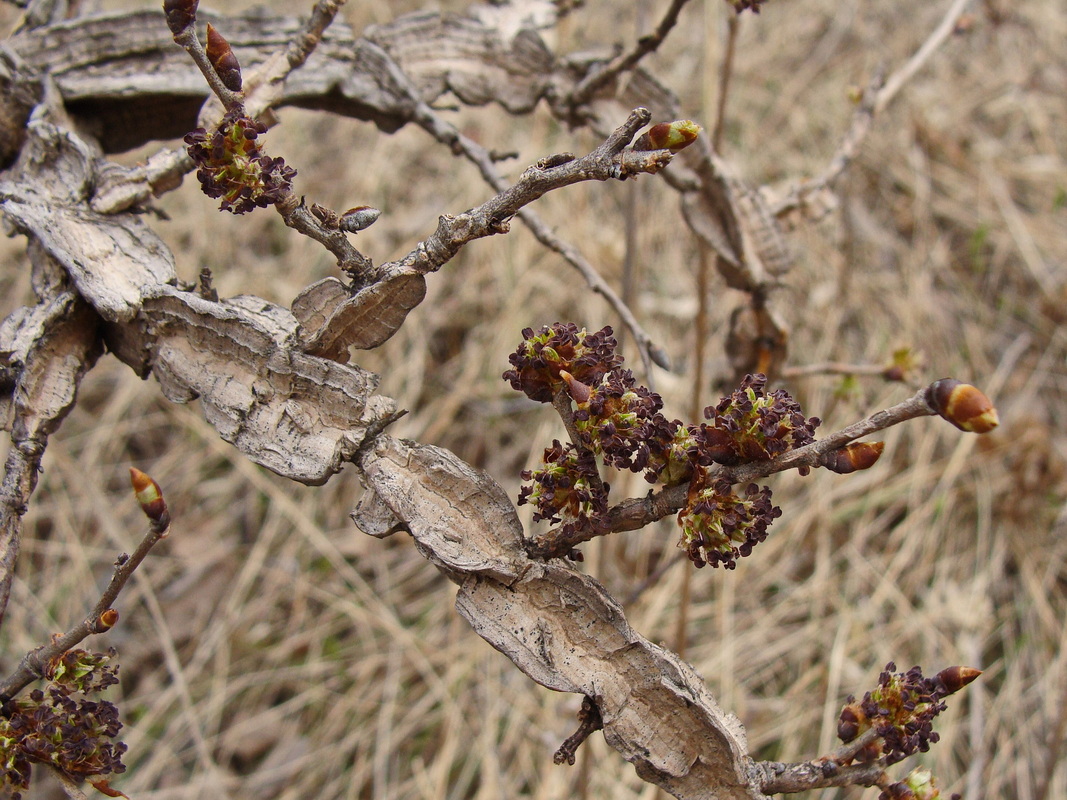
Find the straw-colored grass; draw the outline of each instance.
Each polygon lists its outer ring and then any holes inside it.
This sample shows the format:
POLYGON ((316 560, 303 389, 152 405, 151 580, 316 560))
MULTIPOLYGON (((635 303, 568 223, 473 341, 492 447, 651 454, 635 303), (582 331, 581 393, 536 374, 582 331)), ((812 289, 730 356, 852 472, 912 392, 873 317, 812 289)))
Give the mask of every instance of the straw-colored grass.
MULTIPOLYGON (((943 741, 923 757, 948 789, 971 799, 1048 800, 1067 797, 1067 622, 1067 335, 1067 104, 1067 9, 1060 0, 986 1, 879 119, 841 187, 840 210, 790 236, 800 259, 785 288, 793 365, 831 360, 880 364, 900 345, 923 351, 926 381, 949 375, 978 384, 997 401, 1002 428, 981 440, 929 418, 888 431, 883 461, 866 474, 774 477, 771 486, 784 513, 765 544, 732 572, 707 569, 691 575, 686 654, 726 707, 743 719, 754 756, 785 761, 814 757, 834 745, 837 713, 846 694, 867 690, 887 661, 933 671, 957 663, 986 670, 937 721, 943 741)), ((123 619, 98 645, 118 647, 128 772, 115 783, 136 800, 364 798, 378 800, 648 798, 657 796, 597 735, 585 745, 577 767, 553 766, 551 753, 573 729, 579 698, 542 690, 478 638, 452 609, 453 587, 419 556, 404 534, 381 542, 361 535, 346 517, 361 492, 352 470, 316 490, 289 483, 247 463, 205 424, 196 406, 175 407, 109 356, 84 381, 78 406, 51 442, 26 524, 21 563, 1 637, 5 663, 85 615, 119 551, 131 549, 145 525, 127 487, 127 465, 144 468, 164 487, 176 520, 170 537, 141 569, 118 604, 123 619)), ((519 403, 500 377, 522 328, 567 319, 594 329, 618 321, 518 224, 509 236, 474 243, 430 281, 428 297, 389 344, 355 359, 383 375, 383 390, 411 411, 394 432, 449 447, 517 493, 519 474, 561 430, 550 411, 519 403)), ((743 19, 723 154, 754 184, 819 173, 849 122, 849 92, 881 64, 891 69, 914 52, 943 14, 947 2, 774 1, 743 19)), ((462 210, 490 196, 474 170, 413 129, 385 137, 368 125, 286 109, 268 147, 299 168, 298 190, 336 209, 369 202, 385 213, 357 242, 377 262, 407 251, 445 212, 462 210)), ((581 185, 552 194, 535 207, 617 284, 625 251, 624 224, 637 225, 635 309, 681 371, 654 375, 672 416, 690 407, 697 251, 670 190, 648 177, 623 185, 581 185), (635 194, 636 221, 623 216, 628 193, 635 194)), ((210 265, 221 294, 257 293, 286 305, 301 287, 331 272, 331 258, 264 211, 242 219, 219 213, 189 182, 161 203, 173 220, 153 224, 174 248, 184 279, 210 265)), ((585 566, 623 601, 634 628, 668 646, 675 642, 684 562, 646 579, 676 553, 677 526, 670 521, 587 545, 585 566)), ((727 4, 694 3, 651 66, 680 93, 687 114, 710 124, 727 4)), ((489 146, 522 152, 513 173, 547 153, 592 147, 588 133, 570 134, 541 111, 518 121, 487 107, 453 114, 466 132, 489 146)), ((831 430, 905 397, 907 389, 864 379, 849 392, 833 377, 812 377, 787 387, 831 430)), ((635 13, 607 0, 591 0, 559 32, 561 49, 634 38, 635 13)), ((709 368, 718 378, 726 320, 740 296, 714 283, 709 368)), ((29 281, 15 242, 2 281, 10 304, 26 301, 29 281)), ((341 13, 359 27, 419 4, 355 4, 341 13)), ((877 789, 813 792, 820 798, 875 798, 877 789)), ((618 477, 612 495, 647 491, 644 482, 618 477)), ((56 798, 58 789, 44 779, 30 797, 56 798)))

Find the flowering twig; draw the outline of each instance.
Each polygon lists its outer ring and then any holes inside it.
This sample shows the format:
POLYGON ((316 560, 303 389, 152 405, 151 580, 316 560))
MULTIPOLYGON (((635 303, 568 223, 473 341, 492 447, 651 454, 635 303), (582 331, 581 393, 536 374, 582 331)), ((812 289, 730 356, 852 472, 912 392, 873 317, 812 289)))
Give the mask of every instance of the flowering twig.
MULTIPOLYGON (((984 433, 996 425, 996 413, 986 397, 971 386, 947 379, 926 386, 910 398, 809 444, 787 451, 779 456, 733 466, 718 466, 709 475, 709 479, 723 479, 730 483, 743 485, 782 471, 827 466, 831 455, 861 438, 909 420, 924 416, 941 415, 961 429, 984 433), (975 393, 984 401, 983 410, 974 415, 954 403, 949 405, 949 397, 954 391, 959 393, 956 398, 957 404, 961 395, 975 393), (971 418, 981 420, 976 427, 967 427, 971 418)), ((532 540, 526 549, 532 558, 544 559, 567 556, 578 544, 609 533, 637 530, 686 507, 690 490, 687 484, 666 487, 640 498, 630 498, 610 507, 594 524, 560 526, 532 540)))

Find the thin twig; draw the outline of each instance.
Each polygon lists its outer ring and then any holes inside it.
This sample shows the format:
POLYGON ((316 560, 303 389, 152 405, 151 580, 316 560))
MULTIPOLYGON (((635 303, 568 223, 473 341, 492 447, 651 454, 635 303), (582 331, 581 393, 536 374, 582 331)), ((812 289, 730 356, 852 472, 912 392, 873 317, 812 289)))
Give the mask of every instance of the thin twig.
POLYGON ((850 127, 826 169, 820 176, 804 183, 776 204, 771 211, 778 217, 800 206, 808 196, 834 184, 854 158, 871 127, 874 117, 883 112, 900 91, 929 60, 936 51, 953 32, 962 14, 971 0, 954 0, 939 24, 914 54, 882 83, 879 76, 875 76, 852 120, 850 127))
POLYGON ((820 375, 851 375, 874 376, 885 376, 887 369, 884 365, 864 364, 851 364, 843 362, 822 362, 818 363, 788 367, 782 370, 781 377, 787 379, 820 375))
POLYGON ((711 144, 715 152, 721 152, 721 143, 725 128, 726 114, 726 109, 736 53, 736 47, 741 17, 737 14, 729 14, 727 18, 727 40, 719 75, 718 91, 715 122, 711 135, 711 144))
POLYGON ((567 99, 567 103, 573 110, 586 104, 598 90, 623 73, 633 70, 644 57, 658 49, 677 22, 679 14, 689 0, 673 0, 653 33, 639 38, 631 50, 617 56, 602 67, 591 72, 576 85, 567 99))
POLYGON ((108 624, 102 624, 101 615, 112 609, 112 605, 134 572, 157 542, 166 535, 167 529, 151 526, 132 555, 121 554, 115 562, 116 568, 109 583, 91 612, 86 618, 63 634, 52 638, 50 642, 28 652, 22 659, 14 672, 0 683, 0 704, 8 701, 29 684, 44 675, 49 663, 91 635, 104 632, 113 626, 113 620, 108 624))
MULTIPOLYGON (((638 322, 634 314, 576 247, 556 235, 546 223, 533 211, 527 208, 519 208, 514 212, 542 245, 559 254, 580 272, 591 289, 603 296, 635 339, 646 374, 651 372, 652 362, 666 369, 670 365, 665 351, 656 345, 638 322)), ((488 150, 462 134, 421 100, 417 100, 413 113, 413 120, 437 140, 463 156, 477 167, 486 182, 501 195, 512 188, 497 170, 488 150)), ((601 146, 609 149, 625 146, 640 127, 646 124, 650 118, 646 112, 638 117, 632 116, 601 146)), ((649 151, 653 153, 662 153, 666 151, 649 151)))
POLYGON ((765 774, 760 790, 765 794, 794 793, 819 788, 855 785, 872 786, 881 784, 885 778, 884 767, 878 762, 845 766, 839 766, 829 761, 816 761, 791 764, 776 762, 760 762, 755 766, 765 774))
POLYGON ((553 756, 553 763, 574 765, 577 748, 594 732, 603 728, 603 722, 598 707, 589 697, 585 696, 578 714, 579 726, 577 730, 566 739, 553 756))

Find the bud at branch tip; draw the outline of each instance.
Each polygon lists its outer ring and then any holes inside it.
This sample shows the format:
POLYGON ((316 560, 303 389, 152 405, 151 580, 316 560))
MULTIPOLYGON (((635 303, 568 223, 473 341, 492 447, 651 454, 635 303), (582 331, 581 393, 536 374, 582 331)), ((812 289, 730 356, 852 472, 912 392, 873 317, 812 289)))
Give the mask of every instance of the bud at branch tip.
POLYGON ((926 391, 926 400, 931 409, 958 428, 966 432, 987 433, 1000 425, 997 412, 990 399, 974 386, 946 377, 931 384, 926 391))
POLYGON ((178 36, 195 23, 198 0, 165 0, 163 6, 168 26, 174 36, 178 36))
POLYGON ((666 149, 675 154, 695 141, 702 129, 700 125, 690 120, 677 120, 667 123, 659 123, 640 136, 634 143, 634 150, 641 151, 649 151, 666 149))
POLYGON ((160 531, 166 530, 170 523, 170 514, 159 486, 153 479, 143 472, 131 466, 130 471, 131 481, 137 500, 146 516, 151 520, 154 529, 160 531))

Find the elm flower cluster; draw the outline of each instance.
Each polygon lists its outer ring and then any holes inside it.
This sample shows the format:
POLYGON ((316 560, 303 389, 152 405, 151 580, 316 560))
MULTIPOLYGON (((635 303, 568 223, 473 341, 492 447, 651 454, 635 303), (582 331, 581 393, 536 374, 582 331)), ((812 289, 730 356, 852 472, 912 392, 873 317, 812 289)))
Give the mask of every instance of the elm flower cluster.
MULTIPOLYGON (((917 767, 903 781, 895 782, 885 786, 879 796, 879 800, 944 800, 944 796, 937 784, 936 780, 929 769, 922 767, 917 767)), ((952 793, 950 800, 961 800, 961 795, 957 793, 952 793)))
POLYGON ((730 483, 723 479, 717 479, 695 492, 691 487, 689 504, 678 514, 678 521, 682 529, 682 538, 679 544, 696 567, 721 565, 726 569, 735 569, 737 558, 748 556, 756 545, 766 539, 769 525, 781 514, 781 509, 771 504, 771 490, 751 483, 746 487, 743 497, 735 494, 730 483))
POLYGON ((654 484, 666 461, 662 456, 681 424, 677 421, 668 421, 660 411, 663 405, 661 397, 646 387, 638 385, 629 369, 616 368, 604 376, 598 384, 588 388, 588 397, 578 404, 574 415, 576 428, 584 438, 586 444, 607 463, 618 469, 639 472, 647 470, 645 479, 654 484), (660 457, 652 464, 653 455, 660 457))
POLYGON ((580 451, 570 444, 565 446, 555 439, 552 446, 545 449, 541 466, 533 470, 526 470, 521 473, 523 480, 532 482, 530 486, 520 488, 519 504, 531 503, 535 505, 534 521, 545 520, 552 524, 560 523, 565 518, 578 523, 587 523, 607 511, 607 490, 602 490, 595 458, 589 451, 580 451))
POLYGON ((846 744, 873 726, 882 741, 861 752, 860 757, 869 761, 884 755, 887 764, 896 763, 917 752, 926 752, 940 738, 932 728, 932 720, 947 707, 943 699, 974 680, 981 671, 966 667, 949 667, 931 678, 925 678, 917 665, 904 673, 895 673, 895 664, 891 661, 880 675, 878 687, 864 695, 863 700, 858 702, 850 695, 839 717, 838 736, 846 744))
POLYGON ((228 210, 236 214, 246 213, 257 207, 266 207, 283 199, 291 192, 291 182, 296 173, 282 158, 272 158, 263 152, 258 137, 267 130, 265 125, 246 116, 242 106, 238 105, 229 111, 210 134, 201 127, 184 136, 188 154, 197 165, 197 177, 205 194, 214 198, 222 198, 219 210, 228 210))
POLYGON ((693 459, 703 466, 715 463, 731 466, 742 463, 776 457, 787 451, 801 447, 814 441, 814 431, 822 422, 817 417, 805 418, 798 403, 784 390, 766 393, 767 376, 760 374, 746 376, 737 390, 721 400, 717 406, 705 408, 704 415, 710 424, 702 424, 692 433, 695 444, 693 459))
POLYGON ((607 512, 609 485, 601 480, 598 459, 616 469, 642 473, 648 482, 672 486, 689 484, 688 501, 678 516, 683 535, 679 544, 698 567, 722 565, 729 570, 767 536, 768 528, 782 511, 772 505, 770 489, 752 484, 738 495, 727 479, 715 477, 712 464, 732 465, 772 457, 811 442, 819 419, 806 419, 795 401, 785 391, 765 392, 766 376, 750 374, 735 392, 704 412, 709 424, 687 425, 663 416, 661 396, 638 384, 616 351, 617 343, 609 326, 592 334, 571 323, 559 323, 523 331, 523 342, 509 358, 512 367, 502 377, 536 402, 569 403, 568 426, 572 441, 565 446, 556 441, 544 453, 541 466, 521 474, 529 484, 521 489, 518 502, 536 505, 534 520, 560 524, 563 538, 581 529, 594 530, 607 512))
POLYGON ((616 353, 617 343, 610 325, 592 334, 572 323, 555 323, 550 326, 544 326, 537 331, 527 328, 522 331, 523 341, 515 352, 508 357, 513 368, 502 375, 516 391, 521 391, 537 402, 550 403, 555 395, 566 383, 560 371, 568 373, 575 380, 587 386, 597 385, 608 372, 622 364, 622 357, 616 353))
POLYGON ((117 682, 116 668, 106 664, 113 652, 107 656, 72 650, 48 666, 50 684, 44 689, 34 689, 26 697, 9 701, 0 720, 0 785, 16 800, 21 800, 21 791, 29 788, 33 763, 48 764, 76 781, 126 771, 121 757, 127 750, 125 743, 114 741, 122 727, 116 706, 110 702, 71 697, 76 692, 99 691, 117 682))

